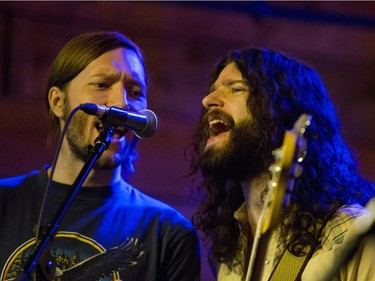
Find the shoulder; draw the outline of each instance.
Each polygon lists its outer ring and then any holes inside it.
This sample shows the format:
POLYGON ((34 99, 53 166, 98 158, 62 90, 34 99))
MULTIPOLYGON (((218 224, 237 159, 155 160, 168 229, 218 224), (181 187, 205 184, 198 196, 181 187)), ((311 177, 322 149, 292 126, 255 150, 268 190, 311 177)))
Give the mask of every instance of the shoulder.
POLYGON ((0 179, 0 188, 14 188, 24 184, 26 184, 34 179, 36 179, 41 172, 41 170, 34 170, 29 173, 22 175, 12 177, 4 178, 0 179))
POLYGON ((345 205, 338 209, 334 216, 328 221, 324 229, 321 240, 322 247, 321 250, 324 251, 328 251, 332 249, 336 245, 342 244, 345 236, 348 231, 352 226, 356 219, 362 216, 368 212, 366 208, 357 204, 353 205, 345 205))
POLYGON ((142 192, 136 188, 128 185, 128 192, 129 202, 131 206, 138 209, 145 213, 148 217, 152 216, 152 217, 157 219, 160 223, 164 223, 170 225, 176 226, 180 226, 187 229, 193 229, 191 222, 181 213, 173 207, 166 203, 142 192))
POLYGON ((372 228, 375 222, 375 199, 365 207, 357 205, 352 205, 341 207, 336 214, 327 224, 325 233, 326 241, 323 246, 327 251, 319 250, 319 259, 316 254, 309 262, 302 276, 302 280, 331 280, 330 276, 335 276, 337 280, 360 280, 366 281, 375 280, 375 267, 371 264, 375 257, 375 237, 372 235, 367 235, 372 228))
MULTIPOLYGON (((39 199, 43 197, 43 195, 47 181, 47 175, 45 171, 41 170, 39 171, 33 171, 27 174, 22 175, 8 178, 0 179, 0 204, 4 209, 8 209, 8 211, 13 210, 12 213, 17 211, 21 209, 25 210, 29 207, 35 210, 35 204, 39 204, 39 199)), ((14 213, 14 217, 16 214, 14 213)))

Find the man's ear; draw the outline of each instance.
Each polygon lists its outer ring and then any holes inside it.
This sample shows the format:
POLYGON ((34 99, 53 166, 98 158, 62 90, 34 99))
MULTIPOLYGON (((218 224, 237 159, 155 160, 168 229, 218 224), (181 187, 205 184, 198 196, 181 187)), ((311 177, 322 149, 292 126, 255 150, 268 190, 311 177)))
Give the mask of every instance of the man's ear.
POLYGON ((64 109, 66 105, 66 97, 65 93, 55 86, 54 86, 50 88, 48 95, 49 104, 51 109, 56 116, 56 117, 60 118, 64 117, 64 109))

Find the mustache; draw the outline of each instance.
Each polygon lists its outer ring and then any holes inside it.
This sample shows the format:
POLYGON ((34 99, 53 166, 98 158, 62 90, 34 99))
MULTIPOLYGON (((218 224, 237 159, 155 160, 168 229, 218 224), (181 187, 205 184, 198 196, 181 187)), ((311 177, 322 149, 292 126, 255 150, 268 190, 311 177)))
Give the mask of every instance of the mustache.
POLYGON ((234 121, 231 115, 219 109, 215 108, 205 112, 203 115, 202 122, 208 125, 209 120, 215 119, 219 119, 232 126, 234 125, 234 121))

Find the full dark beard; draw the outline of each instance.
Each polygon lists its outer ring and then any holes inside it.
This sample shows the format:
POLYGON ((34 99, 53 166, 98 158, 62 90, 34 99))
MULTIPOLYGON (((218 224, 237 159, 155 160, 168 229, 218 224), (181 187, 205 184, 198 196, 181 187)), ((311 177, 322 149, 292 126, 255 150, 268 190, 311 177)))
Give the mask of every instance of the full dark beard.
POLYGON ((204 151, 200 158, 200 166, 204 176, 220 177, 224 179, 241 180, 247 180, 251 179, 267 170, 274 160, 272 153, 272 143, 265 131, 259 128, 250 121, 243 121, 231 129, 229 139, 227 143, 219 148, 215 148, 215 146, 210 147, 204 151))

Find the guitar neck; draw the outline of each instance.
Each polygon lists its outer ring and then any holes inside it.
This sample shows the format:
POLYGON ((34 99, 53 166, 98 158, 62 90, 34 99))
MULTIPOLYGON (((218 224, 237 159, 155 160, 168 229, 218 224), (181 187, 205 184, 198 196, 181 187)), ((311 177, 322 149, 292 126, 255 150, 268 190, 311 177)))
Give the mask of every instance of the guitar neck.
POLYGON ((302 114, 295 123, 293 129, 285 132, 282 146, 272 152, 276 161, 270 168, 272 178, 268 183, 268 187, 266 199, 260 216, 258 220, 254 239, 249 260, 249 264, 245 281, 259 280, 259 270, 255 270, 263 267, 262 265, 264 261, 268 243, 271 236, 272 230, 276 228, 280 221, 280 216, 282 207, 288 204, 290 194, 293 188, 294 178, 299 176, 302 172, 301 167, 296 163, 302 161, 306 153, 306 144, 303 137, 306 127, 310 125, 311 117, 306 114, 302 114), (259 249, 261 250, 259 254, 259 249))
POLYGON ((262 212, 258 220, 256 231, 254 237, 248 266, 245 281, 258 280, 260 272, 260 270, 255 270, 261 268, 262 264, 265 259, 266 255, 266 251, 267 245, 271 237, 271 231, 267 230, 264 234, 263 231, 263 223, 265 216, 265 209, 263 208, 262 212))

